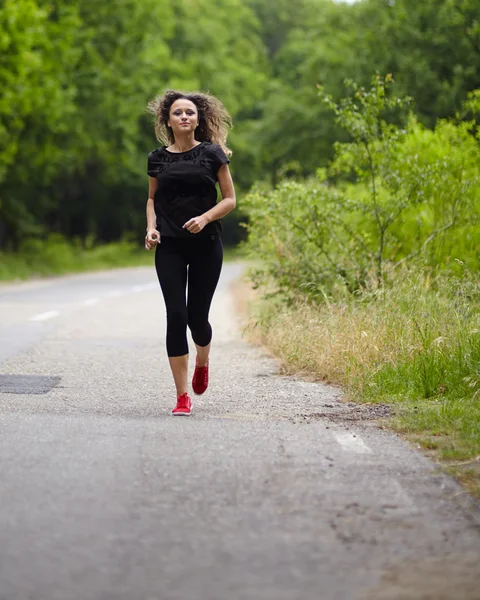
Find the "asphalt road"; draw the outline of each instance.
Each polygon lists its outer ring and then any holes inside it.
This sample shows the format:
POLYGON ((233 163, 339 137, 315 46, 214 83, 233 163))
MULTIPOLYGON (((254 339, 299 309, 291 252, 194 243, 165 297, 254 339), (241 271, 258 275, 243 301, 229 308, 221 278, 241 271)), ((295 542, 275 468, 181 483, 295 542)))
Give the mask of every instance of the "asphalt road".
POLYGON ((194 402, 195 415, 188 419, 169 416, 175 397, 164 348, 165 321, 163 303, 152 268, 129 269, 0 287, 0 600, 409 600, 480 600, 480 512, 468 495, 411 446, 367 420, 350 420, 358 412, 341 402, 339 389, 279 376, 274 360, 241 341, 230 284, 241 273, 241 265, 227 264, 211 311, 214 331, 210 390, 194 402))

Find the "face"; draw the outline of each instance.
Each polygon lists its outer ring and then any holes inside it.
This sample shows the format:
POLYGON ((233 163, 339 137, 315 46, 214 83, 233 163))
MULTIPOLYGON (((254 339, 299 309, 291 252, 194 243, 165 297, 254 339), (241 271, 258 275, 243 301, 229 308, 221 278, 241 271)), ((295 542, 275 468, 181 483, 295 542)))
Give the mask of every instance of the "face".
POLYGON ((198 123, 198 113, 196 105, 188 99, 179 99, 172 104, 169 115, 168 126, 172 128, 175 135, 189 133, 194 131, 198 123))

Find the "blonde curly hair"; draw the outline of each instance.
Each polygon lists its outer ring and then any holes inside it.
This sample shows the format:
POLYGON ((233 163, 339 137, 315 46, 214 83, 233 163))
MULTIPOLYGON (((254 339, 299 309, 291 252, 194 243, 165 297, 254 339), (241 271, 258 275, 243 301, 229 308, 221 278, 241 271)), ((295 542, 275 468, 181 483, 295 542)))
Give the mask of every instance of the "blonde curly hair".
POLYGON ((169 119, 171 106, 176 100, 185 99, 194 103, 198 112, 198 126, 195 131, 195 138, 199 141, 206 141, 220 145, 229 157, 233 153, 227 146, 228 131, 232 126, 232 119, 222 102, 214 96, 207 93, 199 92, 186 93, 174 90, 166 90, 163 94, 155 97, 147 105, 148 112, 154 116, 155 133, 158 140, 165 145, 173 144, 175 140, 172 129, 167 124, 169 119))

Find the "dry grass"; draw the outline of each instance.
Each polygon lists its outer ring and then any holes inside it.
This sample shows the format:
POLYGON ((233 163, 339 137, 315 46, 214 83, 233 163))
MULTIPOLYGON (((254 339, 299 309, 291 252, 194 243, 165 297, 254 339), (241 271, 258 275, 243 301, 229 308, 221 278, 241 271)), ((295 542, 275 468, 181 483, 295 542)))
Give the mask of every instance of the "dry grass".
POLYGON ((247 331, 251 339, 273 349, 275 354, 281 361, 285 372, 299 373, 331 383, 349 387, 356 386, 360 392, 372 373, 372 367, 389 362, 394 364, 400 355, 419 348, 413 332, 408 336, 407 325, 392 327, 390 322, 374 311, 365 308, 345 305, 324 305, 320 307, 305 303, 299 303, 292 309, 273 307, 267 302, 260 300, 257 295, 255 303, 250 309, 247 331))

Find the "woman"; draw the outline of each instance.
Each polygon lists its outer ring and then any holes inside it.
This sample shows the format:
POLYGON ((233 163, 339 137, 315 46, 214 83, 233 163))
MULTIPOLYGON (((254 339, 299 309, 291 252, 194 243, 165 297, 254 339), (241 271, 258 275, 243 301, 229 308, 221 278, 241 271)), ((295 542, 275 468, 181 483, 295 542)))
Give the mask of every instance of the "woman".
POLYGON ((158 140, 165 144, 148 155, 149 194, 146 207, 147 227, 145 246, 149 251, 156 246, 155 265, 165 302, 167 315, 167 352, 176 388, 177 400, 172 415, 191 415, 191 400, 188 393, 188 359, 187 324, 190 329, 196 348, 196 364, 192 382, 193 392, 203 394, 208 387, 209 359, 212 331, 208 318, 211 302, 221 271, 223 256, 220 219, 233 210, 236 204, 235 192, 228 165, 229 161, 226 140, 231 118, 222 103, 213 96, 202 93, 185 93, 169 90, 149 103, 148 108, 155 118, 155 130, 158 140), (217 203, 217 180, 223 199, 217 203))

